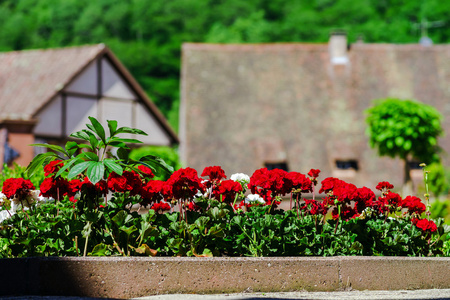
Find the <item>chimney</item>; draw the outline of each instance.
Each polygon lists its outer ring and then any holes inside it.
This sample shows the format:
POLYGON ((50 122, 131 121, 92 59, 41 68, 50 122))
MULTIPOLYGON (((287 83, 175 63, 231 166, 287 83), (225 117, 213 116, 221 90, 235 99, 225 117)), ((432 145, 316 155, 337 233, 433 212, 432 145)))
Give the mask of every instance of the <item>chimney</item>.
POLYGON ((330 35, 329 46, 329 50, 330 60, 332 64, 337 65, 343 65, 348 63, 348 58, 347 53, 348 49, 347 44, 347 36, 345 32, 340 31, 338 32, 334 32, 330 35))

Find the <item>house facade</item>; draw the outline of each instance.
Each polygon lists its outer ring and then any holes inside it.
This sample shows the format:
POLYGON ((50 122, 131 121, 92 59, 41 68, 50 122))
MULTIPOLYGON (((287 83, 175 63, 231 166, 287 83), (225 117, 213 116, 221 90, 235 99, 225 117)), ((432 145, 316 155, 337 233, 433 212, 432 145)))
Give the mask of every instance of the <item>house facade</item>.
POLYGON ((85 128, 89 115, 96 118, 106 127, 108 120, 117 120, 119 125, 142 129, 149 135, 136 137, 146 145, 173 145, 178 143, 178 138, 163 116, 129 72, 111 51, 103 44, 56 49, 30 50, 0 53, 0 160, 7 162, 15 161, 21 165, 27 165, 41 148, 28 147, 29 144, 46 142, 50 143, 63 144, 71 133, 85 128))
MULTIPOLYGON (((375 99, 391 97, 417 100, 434 106, 444 115, 443 128, 450 129, 450 119, 445 117, 450 113, 450 45, 425 46, 417 44, 406 45, 357 43, 348 45, 346 35, 332 35, 328 44, 246 44, 234 45, 212 44, 184 44, 182 54, 182 72, 180 126, 180 148, 182 160, 188 165, 200 171, 208 165, 221 165, 229 176, 237 171, 251 175, 254 170, 264 167, 279 168, 306 173, 312 168, 321 170, 321 179, 331 176, 374 189, 378 182, 386 180, 400 188, 403 178, 403 165, 400 160, 377 156, 376 150, 369 148, 364 111, 372 105, 375 99)), ((450 136, 446 135, 439 140, 445 151, 450 152, 450 136)), ((416 181, 421 181, 421 171, 417 170, 412 174, 416 181)))

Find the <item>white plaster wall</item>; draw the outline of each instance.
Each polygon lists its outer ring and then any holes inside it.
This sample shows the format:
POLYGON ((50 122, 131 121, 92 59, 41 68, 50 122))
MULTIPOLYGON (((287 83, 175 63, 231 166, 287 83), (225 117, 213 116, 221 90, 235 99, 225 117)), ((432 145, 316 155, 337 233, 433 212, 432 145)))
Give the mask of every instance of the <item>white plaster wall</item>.
POLYGON ((97 70, 96 61, 93 61, 86 69, 86 70, 79 75, 64 91, 79 93, 97 95, 97 70))
POLYGON ((90 123, 88 117, 91 116, 98 118, 98 114, 97 101, 96 99, 76 97, 69 96, 71 97, 67 97, 66 113, 67 117, 67 121, 66 125, 67 135, 69 135, 72 133, 86 128, 85 124, 90 123))
POLYGON ((129 89, 127 85, 117 73, 108 60, 104 58, 102 61, 102 95, 106 97, 111 97, 127 99, 136 99, 134 93, 129 89))
POLYGON ((157 145, 165 145, 169 146, 171 143, 165 132, 161 127, 155 120, 155 119, 141 103, 137 103, 136 108, 136 119, 135 121, 136 125, 135 127, 144 131, 149 135, 147 136, 139 136, 138 138, 146 144, 157 145))
POLYGON ((42 111, 36 116, 39 121, 37 125, 35 126, 34 131, 34 135, 53 136, 58 137, 62 134, 61 130, 62 126, 61 121, 61 109, 62 101, 60 96, 56 97, 50 101, 46 108, 42 111))

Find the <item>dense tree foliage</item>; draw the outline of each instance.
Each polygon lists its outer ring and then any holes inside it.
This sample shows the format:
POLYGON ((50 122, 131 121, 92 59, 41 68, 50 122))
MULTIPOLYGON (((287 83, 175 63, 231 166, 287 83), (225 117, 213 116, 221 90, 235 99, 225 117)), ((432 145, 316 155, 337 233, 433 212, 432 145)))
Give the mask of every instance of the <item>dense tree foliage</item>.
POLYGON ((428 28, 428 34, 436 44, 450 42, 450 2, 439 0, 301 0, 296 1, 274 0, 151 0, 0 0, 0 51, 18 50, 32 48, 43 48, 96 43, 105 43, 117 54, 176 128, 179 92, 180 52, 182 42, 258 43, 263 42, 326 42, 331 31, 338 29, 347 31, 351 43, 361 36, 367 42, 416 43, 420 36, 419 22, 428 20, 430 26, 441 26, 428 28))
POLYGON ((440 149, 437 143, 437 138, 444 133, 441 126, 442 116, 438 110, 431 106, 417 101, 387 98, 375 101, 375 105, 367 110, 367 117, 369 140, 370 145, 378 150, 379 155, 402 159, 405 163, 404 177, 405 185, 412 184, 410 176, 410 171, 408 161, 415 160, 428 164, 439 161, 439 153, 440 149))

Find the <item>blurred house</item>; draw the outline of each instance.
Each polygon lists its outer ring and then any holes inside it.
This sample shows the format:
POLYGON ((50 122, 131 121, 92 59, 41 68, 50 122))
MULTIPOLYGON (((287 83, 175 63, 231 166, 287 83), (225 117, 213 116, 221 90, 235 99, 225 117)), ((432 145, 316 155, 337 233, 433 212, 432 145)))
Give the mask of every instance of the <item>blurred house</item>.
POLYGON ((119 127, 125 126, 142 129, 150 135, 136 137, 148 145, 170 145, 178 143, 178 138, 165 119, 137 82, 112 52, 102 44, 96 45, 55 49, 19 51, 0 53, 0 163, 15 161, 22 165, 27 165, 38 151, 44 149, 29 147, 28 144, 45 142, 63 144, 71 133, 86 128, 84 124, 89 123, 88 116, 96 117, 107 129, 107 120, 117 120, 119 127))
MULTIPOLYGON (((184 44, 182 51, 182 73, 180 122, 181 158, 188 165, 200 171, 208 165, 221 165, 228 176, 237 171, 251 175, 254 170, 264 167, 279 168, 306 173, 312 168, 322 170, 321 179, 331 176, 374 189, 378 181, 387 180, 400 188, 403 178, 403 165, 401 161, 388 158, 380 158, 368 144, 364 111, 371 106, 374 99, 393 97, 418 100, 435 106, 444 116, 443 128, 450 129, 450 84, 450 45, 440 45, 426 46, 418 44, 399 45, 395 44, 368 44, 360 42, 348 45, 346 35, 336 34, 331 36, 328 44, 245 44, 235 45, 213 44, 184 44)), ((450 134, 440 139, 440 144, 446 151, 450 152, 450 134)), ((421 181, 421 170, 416 170, 412 176, 421 181)))

